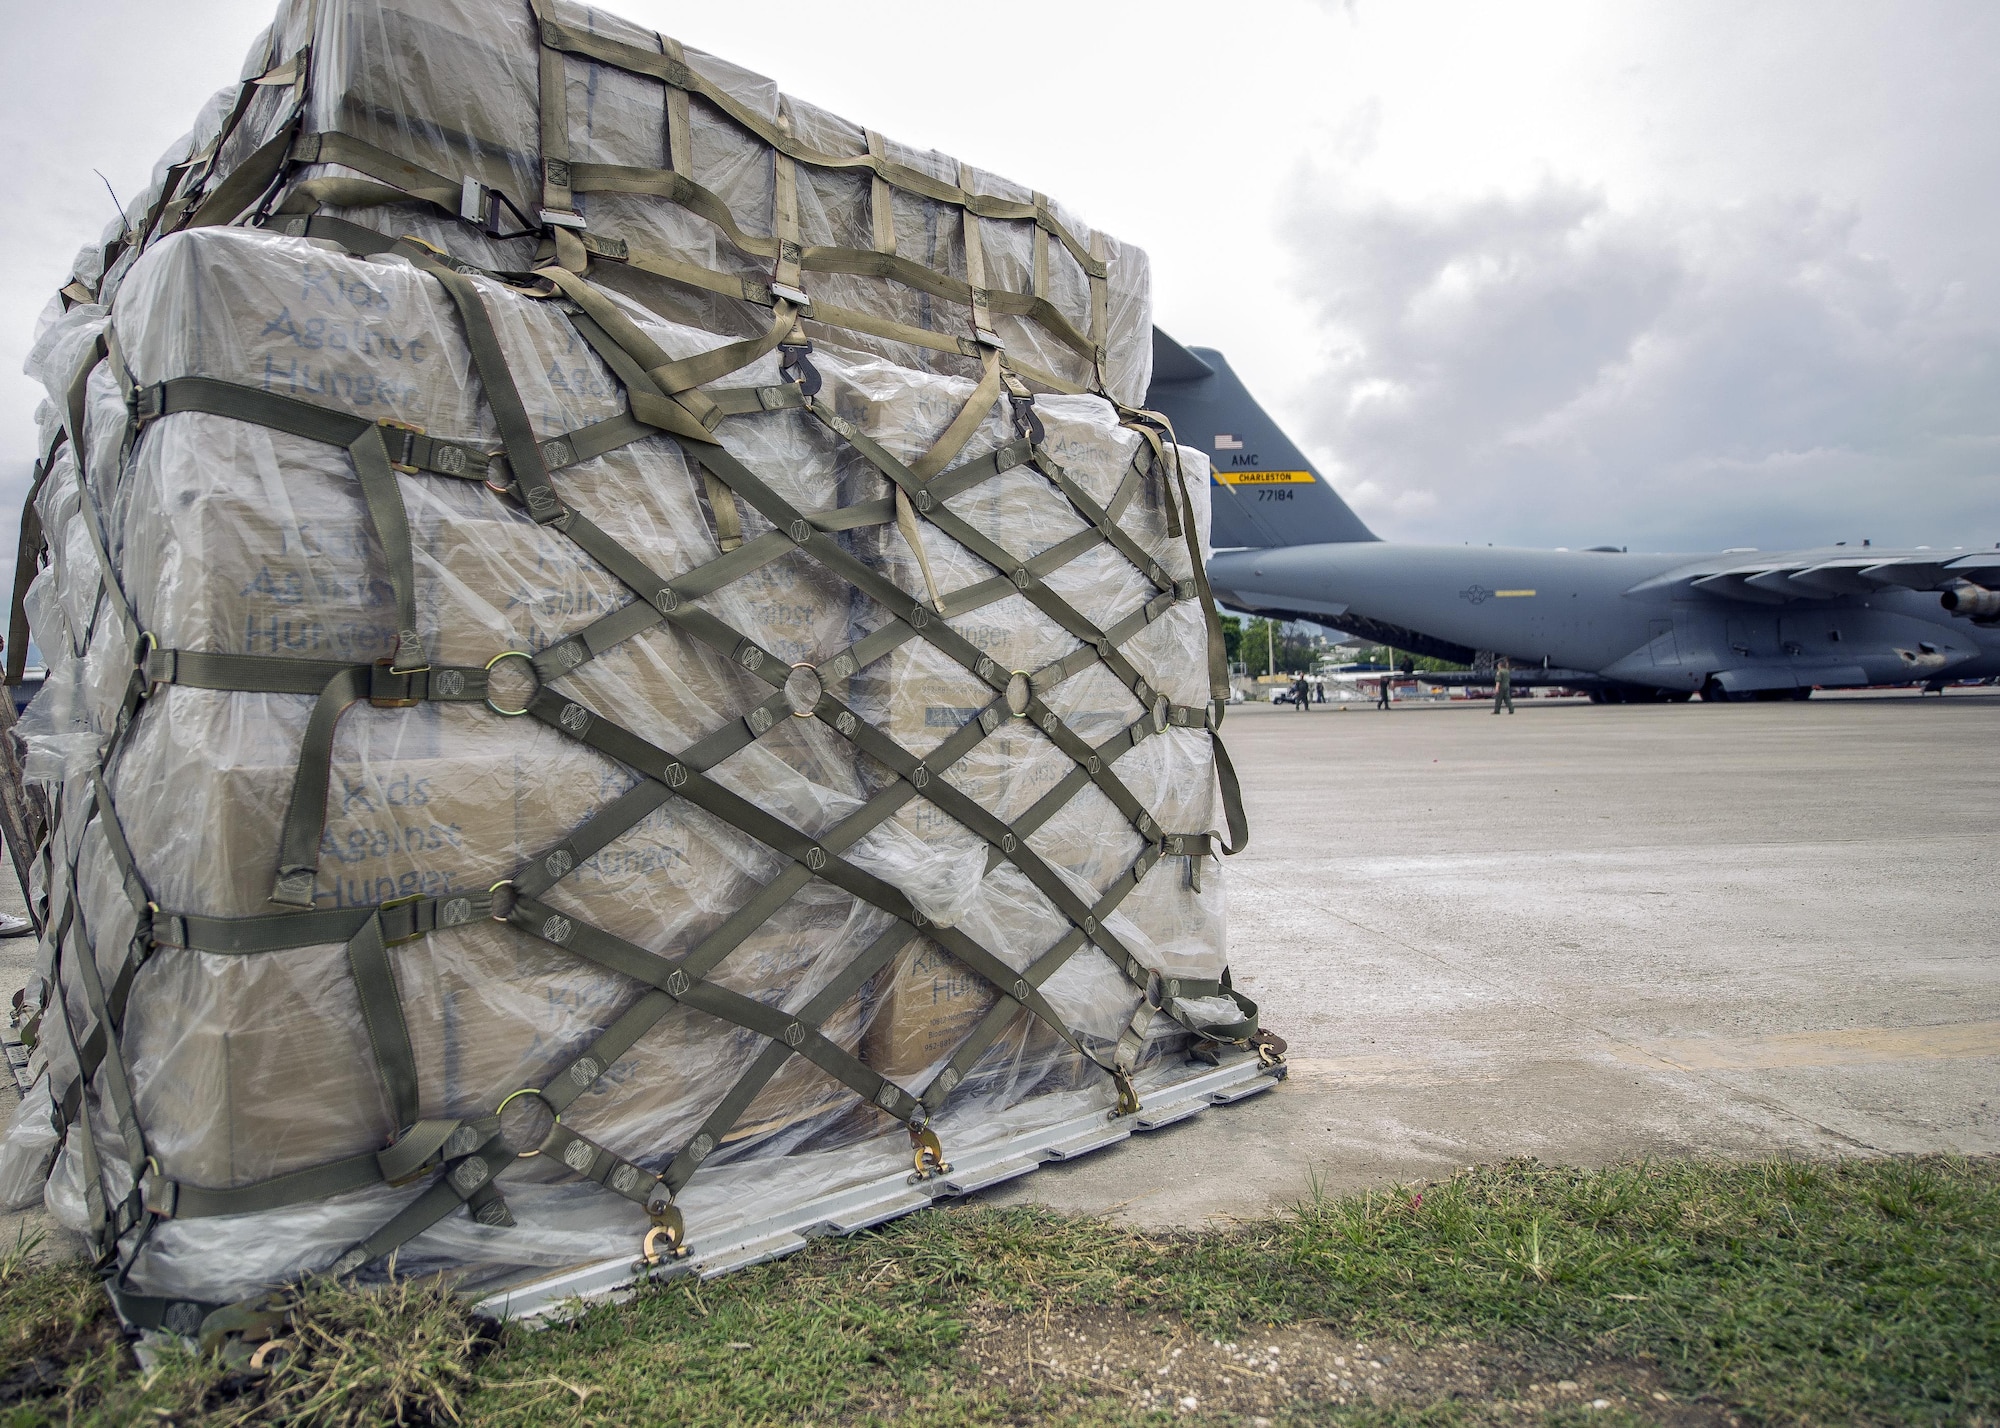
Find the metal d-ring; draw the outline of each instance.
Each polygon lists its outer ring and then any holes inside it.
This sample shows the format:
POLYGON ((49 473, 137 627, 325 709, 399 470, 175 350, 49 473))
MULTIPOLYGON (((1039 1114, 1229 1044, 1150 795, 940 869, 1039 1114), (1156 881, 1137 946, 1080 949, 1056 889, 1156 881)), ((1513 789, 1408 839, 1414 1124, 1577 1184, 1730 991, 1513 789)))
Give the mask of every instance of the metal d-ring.
POLYGON ((1011 717, 1017 719, 1029 718, 1029 706, 1033 697, 1032 679, 1028 672, 1016 669, 1011 671, 1007 687, 1003 694, 1008 706, 1011 717), (1016 678, 1022 681, 1026 691, 1019 709, 1014 709, 1013 685, 1016 678))
MULTIPOLYGON (((134 658, 134 670, 136 674, 144 675, 150 652, 159 648, 156 636, 150 631, 142 633, 135 645, 134 658)), ((150 698, 157 689, 160 681, 146 680, 146 697, 150 698)))
MULTIPOLYGON (((538 671, 534 665, 533 656, 524 651, 508 650, 497 655, 487 662, 485 669, 490 673, 502 661, 508 658, 519 658, 526 662, 534 682, 534 691, 539 692, 542 682, 538 671)), ((516 710, 502 708, 494 702, 489 678, 489 691, 484 700, 485 705, 493 712, 504 717, 519 717, 529 712, 527 704, 516 710)))
MULTIPOLYGON (((487 892, 489 897, 503 887, 514 887, 514 879, 508 878, 498 881, 490 886, 487 892)), ((508 921, 507 917, 489 912, 489 918, 494 921, 504 923, 508 921)))
MULTIPOLYGON (((809 662, 794 662, 789 666, 793 671, 806 670, 811 672, 815 681, 819 686, 821 696, 824 696, 824 680, 819 676, 817 666, 809 662)), ((818 699, 815 699, 810 707, 802 710, 797 708, 790 709, 791 716, 797 718, 813 718, 817 709, 818 699)), ((789 690, 786 690, 788 703, 790 702, 789 690)))
MULTIPOLYGON (((523 1088, 511 1093, 500 1102, 495 1112, 496 1119, 503 1114, 505 1109, 513 1100, 525 1095, 531 1095, 544 1100, 545 1105, 549 1104, 541 1090, 534 1088, 523 1088)), ((533 1158, 542 1152, 537 1149, 516 1152, 516 1158, 533 1158)), ((562 1114, 551 1106, 555 1123, 560 1124, 562 1114)))

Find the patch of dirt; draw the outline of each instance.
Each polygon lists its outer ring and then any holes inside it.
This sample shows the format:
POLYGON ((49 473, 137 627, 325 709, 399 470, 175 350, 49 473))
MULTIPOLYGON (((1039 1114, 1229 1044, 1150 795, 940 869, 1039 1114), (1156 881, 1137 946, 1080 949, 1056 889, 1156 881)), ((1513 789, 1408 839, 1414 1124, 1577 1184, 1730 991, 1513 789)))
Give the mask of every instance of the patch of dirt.
MULTIPOLYGON (((64 1391, 66 1370, 72 1365, 93 1357, 108 1346, 122 1344, 122 1335, 106 1300, 81 1326, 73 1329, 67 1319, 54 1318, 36 1327, 36 1333, 17 1342, 0 1345, 0 1411, 64 1391)), ((131 1355, 121 1348, 120 1356, 127 1368, 137 1367, 131 1355)), ((101 1300, 103 1292, 92 1285, 87 1292, 101 1300)))
POLYGON ((1044 1309, 1024 1315, 989 1305, 975 1311, 961 1350, 987 1381, 1021 1392, 1056 1384, 1124 1399, 1132 1411, 1161 1411, 1192 1417, 1232 1415, 1263 1428, 1279 1415, 1313 1405, 1421 1406, 1456 1399, 1497 1420, 1532 1420, 1565 1409, 1568 1416, 1604 1412, 1610 1419, 1664 1424, 1676 1428, 1733 1428, 1739 1420, 1718 1404, 1683 1401, 1667 1391, 1649 1366, 1631 1361, 1577 1361, 1555 1374, 1548 1359, 1531 1361, 1486 1344, 1434 1344, 1420 1349, 1386 1341, 1355 1340, 1313 1326, 1260 1330, 1255 1337, 1231 1341, 1202 1336, 1175 1319, 1105 1310, 1044 1309))

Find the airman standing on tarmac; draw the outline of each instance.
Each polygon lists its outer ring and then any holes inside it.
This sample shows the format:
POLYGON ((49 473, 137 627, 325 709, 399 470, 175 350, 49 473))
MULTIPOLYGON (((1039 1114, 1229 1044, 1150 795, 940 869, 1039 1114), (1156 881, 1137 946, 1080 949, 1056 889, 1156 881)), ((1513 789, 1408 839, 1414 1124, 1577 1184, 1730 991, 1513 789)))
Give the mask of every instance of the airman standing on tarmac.
POLYGON ((1308 676, 1304 672, 1296 676, 1293 688, 1294 704, 1299 712, 1306 712, 1311 702, 1312 689, 1308 676))
POLYGON ((1510 715, 1514 712, 1511 691, 1511 662, 1503 655, 1496 662, 1493 714, 1498 715, 1504 705, 1506 712, 1510 715))
POLYGON ((1379 694, 1376 707, 1387 711, 1390 707, 1391 674, 1385 673, 1381 677, 1379 683, 1379 694))

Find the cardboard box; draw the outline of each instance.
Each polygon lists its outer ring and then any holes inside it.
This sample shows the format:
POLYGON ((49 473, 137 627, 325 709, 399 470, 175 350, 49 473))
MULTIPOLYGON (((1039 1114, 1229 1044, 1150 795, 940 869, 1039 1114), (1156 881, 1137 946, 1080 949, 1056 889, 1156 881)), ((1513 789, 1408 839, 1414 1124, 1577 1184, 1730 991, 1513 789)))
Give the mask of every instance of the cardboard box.
POLYGON ((877 980, 875 1015, 862 1041, 862 1059, 882 1075, 913 1091, 921 1091, 929 1078, 954 1052, 998 999, 993 987, 928 938, 914 941, 877 980))

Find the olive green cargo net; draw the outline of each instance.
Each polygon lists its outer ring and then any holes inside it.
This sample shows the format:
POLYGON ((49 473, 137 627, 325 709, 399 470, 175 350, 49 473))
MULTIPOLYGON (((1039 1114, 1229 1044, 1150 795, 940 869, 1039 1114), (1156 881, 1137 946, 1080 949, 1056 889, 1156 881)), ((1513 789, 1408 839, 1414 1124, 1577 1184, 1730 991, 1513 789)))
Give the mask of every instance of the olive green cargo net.
POLYGON ((541 1155, 648 1213, 647 1259, 687 1252, 676 1199, 773 1079, 797 1059, 907 1129, 917 1178, 948 1169, 932 1121, 994 1043, 1029 1018, 1101 1074, 1123 1116, 1139 1109, 1133 1075, 1161 1017, 1202 1045, 1260 1046, 1255 1006, 1220 977, 1187 979, 1152 965, 1106 923, 1148 875, 1200 880, 1203 859, 1240 848, 1246 835, 1235 778, 1216 731, 1228 696, 1219 627, 1203 570, 1199 513, 1165 422, 1124 406, 1119 419, 1142 437, 1110 500, 1095 500, 1048 447, 1035 392, 1099 391, 1013 359, 994 330, 994 312, 1038 323, 1097 370, 1104 354, 1105 264, 1037 198, 1025 204, 989 199, 888 159, 873 133, 862 156, 824 154, 700 77, 670 40, 653 53, 564 24, 540 9, 542 189, 531 201, 448 179, 336 131, 302 132, 311 57, 301 52, 252 81, 209 149, 175 166, 130 247, 144 248, 179 230, 241 223, 409 261, 450 301, 497 444, 450 439, 322 401, 197 374, 139 383, 108 327, 79 368, 38 488, 63 452, 82 463, 88 384, 102 368, 120 387, 132 432, 110 459, 122 460, 158 421, 199 412, 345 451, 395 608, 395 638, 377 657, 354 662, 170 648, 144 626, 90 498, 79 509, 109 611, 97 634, 136 654, 98 769, 59 788, 44 931, 50 984, 39 1037, 53 1052, 55 1113, 76 1146, 100 1256, 128 1320, 186 1330, 212 1308, 124 1289, 126 1275, 161 1222, 278 1211, 382 1184, 413 1187, 406 1204, 332 1264, 343 1275, 373 1266, 462 1207, 483 1226, 514 1223, 496 1173, 519 1155, 541 1155), (339 943, 396 1134, 386 1148, 223 1189, 177 1180, 149 1148, 121 1035, 136 977, 152 958, 184 950, 242 958, 339 943), (386 711, 447 702, 541 724, 630 771, 632 785, 486 890, 327 907, 320 868, 342 713, 362 703, 386 711), (170 687, 313 698, 271 866, 268 914, 217 918, 160 904, 121 823, 111 776, 153 703, 170 687), (476 1114, 429 1118, 397 969, 397 946, 482 919, 628 979, 645 990, 583 1047, 476 1114), (536 649, 498 649, 484 665, 443 663, 425 646, 406 487, 429 481, 481 486, 607 571, 631 598, 536 649), (677 799, 779 855, 783 869, 683 954, 667 956, 548 899, 578 868, 677 799), (1009 864, 1053 907, 1067 929, 1019 968, 964 929, 928 920, 908 894, 849 856, 868 834, 924 803, 984 841, 987 872, 1009 864), (564 1112, 678 1008, 744 1029, 764 1042, 690 1136, 636 1152, 598 1143, 564 1122, 564 1112), (993 1005, 922 1084, 899 1084, 827 1032, 825 1021, 922 937, 992 988, 993 1005), (716 654, 768 691, 741 715, 682 748, 662 747, 563 685, 593 662, 663 625, 716 654), (649 440, 673 442, 698 480, 718 557, 681 570, 612 536, 564 497, 566 471, 649 440), (905 462, 855 418, 814 347, 858 332, 964 358, 974 389, 928 450, 905 462), (791 1013, 713 978, 727 957, 816 880, 881 914, 886 928, 791 1013), (712 775, 716 767, 799 719, 831 731, 883 774, 858 810, 809 834, 712 775), (828 659, 793 663, 701 604, 733 583, 800 556, 871 604, 880 622, 828 659), (616 381, 625 411, 574 430, 536 430, 495 326, 495 302, 552 307, 616 381), (562 94, 565 54, 664 81, 670 168, 639 170, 573 160, 562 94), (921 756, 859 713, 841 690, 879 661, 921 645, 973 677, 986 701, 921 756), (717 439, 720 431, 801 415, 890 494, 804 510, 717 439), (1162 827, 1119 774, 1120 757, 1173 728, 1208 733, 1228 830, 1162 827), (684 207, 770 269, 762 285, 656 253, 584 224, 577 195, 642 195, 684 207), (671 358, 606 285, 623 268, 758 305, 763 329, 707 352, 671 358), (689 96, 703 100, 771 148, 771 237, 757 236, 688 176, 689 96), (1034 850, 1029 839, 1086 789, 1102 794, 1142 843, 1127 869, 1091 898, 1034 850), (1062 753, 1067 770, 1023 812, 1004 820, 946 776, 998 731, 1025 722, 1062 753), (1008 549, 949 503, 1008 473, 1037 472, 1082 523, 1076 533, 1030 555, 1008 549), (1087 332, 1039 295, 990 289, 981 265, 981 219, 1032 223, 1035 275, 1058 243, 1090 279, 1087 332), (321 208, 403 214, 426 207, 486 238, 512 213, 536 246, 530 267, 497 271, 321 208), (800 169, 860 170, 874 200, 874 249, 802 246, 796 239, 800 169), (1123 648, 1171 610, 1195 605, 1206 623, 1208 703, 1173 704, 1123 648), (864 273, 963 305, 969 329, 956 337, 816 301, 806 287, 814 273, 864 273), (1115 1039, 1079 1033, 1041 990, 1083 948, 1096 947, 1137 992, 1136 1011, 1115 1039), (1018 596, 1075 641, 1072 652, 1039 668, 1015 669, 949 621, 1018 596), (955 207, 962 223, 962 278, 895 255, 895 192, 955 207), (1058 590, 1065 567, 1110 548, 1151 592, 1113 620, 1092 620, 1058 590), (1059 716, 1051 696, 1087 671, 1108 672, 1143 712, 1110 738, 1088 739, 1059 716), (134 928, 116 957, 92 928, 78 857, 92 828, 109 851, 134 928), (1174 579, 1120 522, 1136 501, 1157 504, 1191 574, 1174 579), (851 536, 871 529, 900 535, 920 571, 916 596, 856 552, 851 536), (290 95, 290 118, 225 173, 231 129, 273 92, 290 95), (933 530, 997 573, 942 591, 925 548, 933 530), (780 382, 731 387, 721 383, 776 353, 780 382), (1009 439, 966 459, 981 427, 1000 420, 1009 439), (368 175, 291 180, 305 167, 331 163, 368 175), (1234 1018, 1197 1017, 1191 1003, 1232 1000, 1234 1018))

